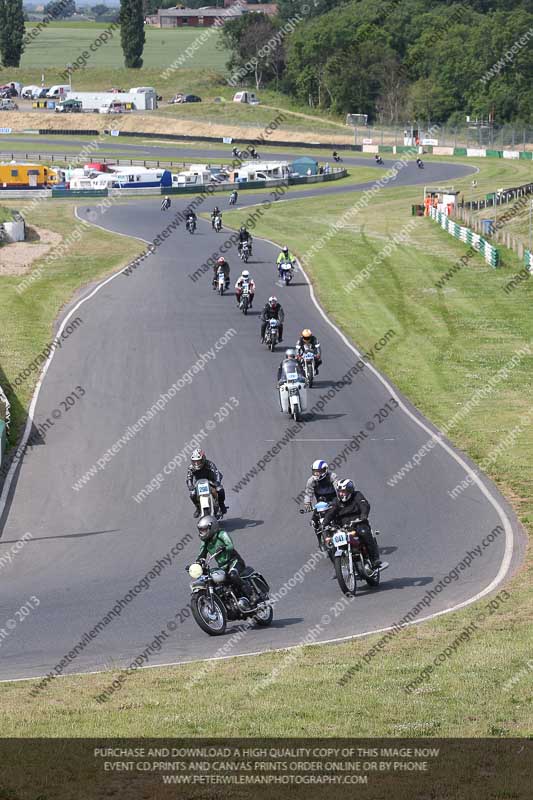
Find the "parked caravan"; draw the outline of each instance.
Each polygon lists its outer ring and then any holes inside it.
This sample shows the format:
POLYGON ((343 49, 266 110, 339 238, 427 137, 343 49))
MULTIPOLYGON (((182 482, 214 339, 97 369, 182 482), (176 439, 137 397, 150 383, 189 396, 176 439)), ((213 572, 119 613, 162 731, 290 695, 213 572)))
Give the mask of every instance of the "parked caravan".
POLYGON ((56 184, 60 181, 60 177, 57 172, 41 164, 24 164, 12 162, 13 163, 0 163, 0 188, 5 189, 23 189, 48 188, 56 184))
POLYGON ((234 94, 233 102, 244 103, 249 104, 256 105, 260 102, 254 92, 246 91, 241 91, 234 94))

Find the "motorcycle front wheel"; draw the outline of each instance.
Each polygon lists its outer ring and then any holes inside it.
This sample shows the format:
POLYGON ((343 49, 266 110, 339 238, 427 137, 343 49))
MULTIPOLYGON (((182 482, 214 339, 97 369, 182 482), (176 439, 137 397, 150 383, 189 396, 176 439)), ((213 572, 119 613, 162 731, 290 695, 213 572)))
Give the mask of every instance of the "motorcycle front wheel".
POLYGON ((273 608, 269 605, 267 605, 258 610, 253 616, 254 619, 257 624, 262 627, 267 627, 272 623, 273 617, 273 608))
POLYGON ((341 556, 335 556, 334 562, 336 577, 341 591, 346 595, 355 595, 357 582, 354 569, 350 570, 348 554, 343 552, 341 556))
POLYGON ((224 634, 227 626, 227 615, 225 607, 216 595, 211 599, 206 593, 193 593, 191 601, 191 608, 193 616, 196 622, 201 629, 208 634, 214 636, 224 634))

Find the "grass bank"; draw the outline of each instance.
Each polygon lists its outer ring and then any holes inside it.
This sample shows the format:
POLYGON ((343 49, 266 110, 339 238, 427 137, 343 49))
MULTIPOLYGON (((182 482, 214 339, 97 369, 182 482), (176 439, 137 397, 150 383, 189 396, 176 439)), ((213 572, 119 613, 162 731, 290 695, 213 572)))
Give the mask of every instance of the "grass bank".
MULTIPOLYGON (((138 243, 118 237, 95 228, 84 228, 74 217, 74 203, 58 200, 53 205, 43 202, 27 215, 27 224, 51 230, 66 238, 75 226, 79 226, 81 238, 73 242, 64 257, 45 266, 42 275, 20 294, 16 288, 26 276, 0 276, 0 365, 2 376, 11 381, 34 360, 54 336, 53 325, 63 306, 79 288, 115 270, 140 251, 138 243)), ((12 420, 10 442, 14 440, 24 420, 37 377, 33 372, 31 377, 23 383, 15 396, 9 395, 12 406, 12 420)), ((32 270, 38 270, 45 262, 45 258, 33 263, 32 270)), ((24 200, 9 204, 14 208, 21 208, 24 200)))
MULTIPOLYGON (((293 655, 279 653, 210 663, 200 685, 192 680, 204 667, 193 665, 136 672, 106 704, 98 704, 93 698, 110 683, 110 674, 61 678, 36 698, 30 697, 28 682, 1 685, 4 736, 92 735, 131 736, 330 736, 516 736, 531 735, 531 675, 533 584, 533 561, 529 552, 525 565, 506 587, 509 597, 484 625, 415 692, 408 696, 402 688, 472 621, 479 609, 470 608, 426 624, 405 629, 345 686, 338 685, 345 673, 380 639, 379 635, 335 646, 305 647, 293 655), (261 680, 271 678, 273 668, 279 673, 266 689, 250 694, 261 680)), ((322 305, 347 334, 363 348, 370 346, 391 326, 399 335, 376 356, 376 363, 435 424, 445 424, 478 387, 482 386, 520 348, 533 340, 532 300, 533 282, 521 284, 510 299, 502 290, 517 264, 510 256, 503 270, 493 271, 477 256, 453 277, 444 291, 437 291, 434 284, 467 249, 428 220, 410 217, 411 204, 420 201, 421 187, 382 191, 313 257, 308 268, 322 305), (393 235, 412 222, 408 241, 371 270, 374 259, 393 235), (368 274, 351 295, 344 288, 367 268, 368 274)), ((531 408, 533 358, 525 359, 499 391, 483 400, 453 432, 455 442, 479 462, 531 408)), ((256 228, 256 234, 288 243, 302 257, 359 197, 349 194, 329 198, 326 205, 319 197, 292 202, 289 216, 286 204, 274 205, 256 228)), ((489 474, 511 501, 530 536, 533 528, 533 448, 530 427, 500 454, 489 474)), ((496 165, 483 161, 477 183, 493 181, 495 168, 509 186, 517 182, 513 165, 496 165)), ((225 214, 227 223, 240 224, 240 212, 225 214)), ((471 178, 454 183, 467 190, 471 178)))

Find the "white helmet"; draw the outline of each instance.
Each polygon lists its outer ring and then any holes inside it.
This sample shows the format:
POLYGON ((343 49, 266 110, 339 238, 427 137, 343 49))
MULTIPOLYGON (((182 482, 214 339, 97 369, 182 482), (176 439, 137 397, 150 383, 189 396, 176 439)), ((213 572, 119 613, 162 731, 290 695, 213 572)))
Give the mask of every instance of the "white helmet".
POLYGON ((296 351, 294 348, 290 348, 285 351, 285 357, 289 359, 295 359, 297 355, 296 351))
POLYGON ((242 271, 241 276, 243 278, 248 279, 250 278, 250 274, 248 270, 246 270, 246 269, 242 271))

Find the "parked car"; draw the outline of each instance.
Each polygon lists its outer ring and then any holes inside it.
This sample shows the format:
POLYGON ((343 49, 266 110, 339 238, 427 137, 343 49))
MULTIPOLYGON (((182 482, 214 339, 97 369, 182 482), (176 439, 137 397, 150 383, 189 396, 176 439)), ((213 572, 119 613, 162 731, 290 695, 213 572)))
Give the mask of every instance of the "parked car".
POLYGON ((10 99, 0 99, 0 111, 9 111, 18 110, 18 105, 10 99))
POLYGON ((100 114, 108 114, 129 113, 132 109, 127 108, 125 103, 114 101, 107 105, 102 106, 98 109, 100 114))
POLYGON ((81 101, 73 99, 69 99, 58 103, 55 107, 55 112, 60 113, 82 113, 82 105, 81 101))
POLYGON ((201 98, 195 95, 189 94, 185 95, 184 95, 182 100, 177 102, 187 103, 190 103, 201 102, 201 98))

